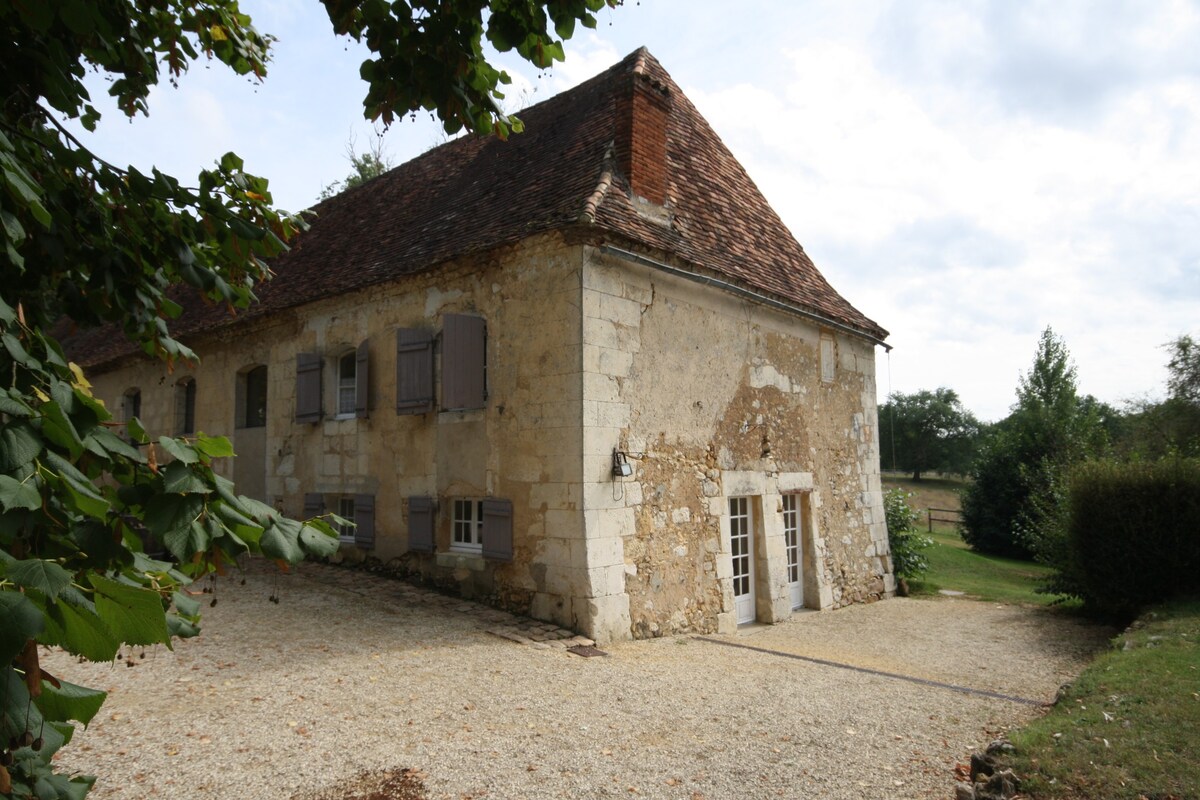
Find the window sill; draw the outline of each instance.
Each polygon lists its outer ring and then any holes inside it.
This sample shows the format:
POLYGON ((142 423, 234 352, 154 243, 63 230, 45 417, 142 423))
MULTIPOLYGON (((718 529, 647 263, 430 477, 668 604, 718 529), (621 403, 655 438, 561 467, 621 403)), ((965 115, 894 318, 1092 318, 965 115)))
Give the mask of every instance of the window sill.
POLYGON ((465 569, 475 572, 486 570, 487 564, 480 551, 453 550, 448 552, 437 552, 436 557, 436 566, 455 569, 465 569))
POLYGON ((357 418, 356 413, 352 412, 347 413, 340 413, 333 416, 332 419, 336 421, 352 420, 357 418))

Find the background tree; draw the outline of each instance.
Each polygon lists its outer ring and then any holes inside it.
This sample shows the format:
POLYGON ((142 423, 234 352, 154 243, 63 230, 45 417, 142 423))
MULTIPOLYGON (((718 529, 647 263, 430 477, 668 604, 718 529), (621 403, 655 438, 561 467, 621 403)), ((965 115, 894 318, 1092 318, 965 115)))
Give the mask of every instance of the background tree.
POLYGON ((319 194, 318 201, 322 201, 355 187, 383 174, 393 167, 392 159, 387 155, 383 146, 382 131, 376 131, 374 138, 367 151, 358 154, 353 138, 347 143, 346 156, 351 165, 351 170, 347 177, 325 186, 319 194))
POLYGON ((1169 398, 1200 406, 1200 345, 1189 335, 1183 334, 1166 346, 1170 355, 1168 363, 1168 390, 1169 398))
POLYGON ((1104 450, 1107 439, 1101 420, 1101 405, 1092 398, 1081 398, 1077 395, 1075 370, 1063 340, 1048 327, 1041 334, 1032 369, 1019 380, 1016 403, 1008 417, 995 426, 985 442, 972 473, 973 481, 963 493, 963 538, 974 550, 1013 557, 1031 558, 1042 543, 1048 548, 1061 531, 1065 469, 1075 462, 1104 450))
MULTIPOLYGON (((196 357, 169 328, 185 293, 235 310, 252 302, 255 283, 269 277, 267 264, 305 224, 272 208, 267 181, 248 173, 239 157, 227 153, 187 184, 161 172, 118 167, 104 160, 62 124, 73 119, 90 133, 101 119, 82 81, 89 69, 105 75, 122 114, 146 113, 150 91, 164 75, 173 83, 200 57, 215 59, 242 75, 265 76, 271 38, 257 32, 234 0, 160 0, 152 4, 113 0, 0 0, 4 45, 0 52, 0 311, 0 796, 79 799, 92 779, 54 774, 50 758, 71 736, 70 720, 87 721, 98 711, 105 695, 52 677, 39 667, 38 645, 57 645, 85 659, 111 660, 122 645, 149 645, 196 633, 200 605, 183 591, 188 582, 251 550, 284 564, 337 548, 332 529, 324 520, 301 525, 236 492, 213 468, 214 460, 233 455, 227 439, 203 436, 150 440, 137 420, 119 424, 91 391, 83 372, 68 361, 53 332, 110 323, 148 354, 172 364, 196 357), (151 536, 164 543, 176 564, 147 558, 141 542, 151 536)), ((562 42, 578 22, 595 26, 594 11, 620 0, 566 0, 391 4, 378 0, 325 0, 333 30, 367 44, 365 115, 384 124, 422 108, 440 117, 449 133, 465 128, 505 136, 521 124, 499 111, 500 87, 510 80, 483 56, 483 36, 500 51, 514 50, 540 68, 563 57, 562 42)))
POLYGON ((966 473, 973 460, 980 431, 979 421, 964 408, 954 390, 943 387, 932 392, 924 390, 911 394, 893 393, 879 409, 880 443, 882 452, 891 456, 892 468, 911 472, 914 480, 921 480, 922 473, 932 471, 966 473))

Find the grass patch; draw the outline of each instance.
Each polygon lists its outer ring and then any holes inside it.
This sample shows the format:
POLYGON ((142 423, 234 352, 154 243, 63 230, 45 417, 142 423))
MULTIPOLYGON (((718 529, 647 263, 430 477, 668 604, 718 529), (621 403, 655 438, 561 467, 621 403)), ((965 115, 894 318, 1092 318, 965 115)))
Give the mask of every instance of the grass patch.
POLYGON ((1099 656, 1083 673, 1049 714, 1010 736, 1017 752, 1003 757, 1023 780, 1022 793, 1034 798, 1133 800, 1140 798, 1195 800, 1200 797, 1200 759, 1197 748, 1200 739, 1200 600, 1170 602, 1147 613, 1126 632, 1115 639, 1113 649, 1099 656))
MULTIPOLYGON (((963 592, 969 597, 989 601, 1016 604, 1046 606, 1055 603, 1056 596, 1036 593, 1037 588, 1045 583, 1053 570, 1038 563, 976 553, 968 548, 959 535, 957 525, 934 522, 932 535, 935 544, 924 552, 930 565, 929 571, 919 580, 909 581, 910 595, 934 595, 943 589, 963 592)), ((921 511, 930 507, 948 509, 960 508, 959 491, 966 485, 965 481, 945 478, 931 478, 920 481, 888 477, 883 481, 885 489, 900 488, 913 494, 909 499, 910 506, 921 511)))
POLYGON ((942 589, 960 591, 973 598, 1003 603, 1046 606, 1055 603, 1056 596, 1036 593, 1037 588, 1045 583, 1052 570, 1042 564, 976 553, 968 549, 956 533, 939 532, 935 529, 933 546, 924 552, 931 567, 921 580, 910 581, 910 594, 935 594, 942 589))

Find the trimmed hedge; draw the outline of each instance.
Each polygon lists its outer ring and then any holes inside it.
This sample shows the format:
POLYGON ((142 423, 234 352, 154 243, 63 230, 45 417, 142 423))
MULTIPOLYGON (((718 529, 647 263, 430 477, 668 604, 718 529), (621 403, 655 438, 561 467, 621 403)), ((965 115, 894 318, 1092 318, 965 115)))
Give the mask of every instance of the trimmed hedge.
POLYGON ((1089 462, 1080 465, 1072 472, 1069 495, 1068 536, 1069 572, 1085 602, 1099 611, 1129 615, 1147 604, 1175 597, 1200 594, 1200 460, 1177 458, 1145 463, 1089 462))

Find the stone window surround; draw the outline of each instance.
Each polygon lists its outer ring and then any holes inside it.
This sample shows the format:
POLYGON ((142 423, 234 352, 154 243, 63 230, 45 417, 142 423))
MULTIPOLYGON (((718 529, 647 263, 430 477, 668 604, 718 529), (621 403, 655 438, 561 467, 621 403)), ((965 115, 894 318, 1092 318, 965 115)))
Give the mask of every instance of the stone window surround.
MULTIPOLYGON (((718 619, 718 630, 722 633, 734 633, 737 629, 733 592, 733 573, 729 503, 733 497, 746 497, 752 506, 754 547, 756 617, 758 622, 775 623, 786 620, 792 613, 787 576, 787 555, 783 524, 783 495, 810 491, 816 501, 812 473, 721 470, 722 494, 710 499, 710 511, 719 515, 721 551, 717 562, 717 577, 724 599, 718 619)), ((822 609, 832 604, 829 588, 824 585, 823 570, 816 568, 813 572, 822 609)), ((810 530, 814 541, 819 536, 810 518, 810 530)))

